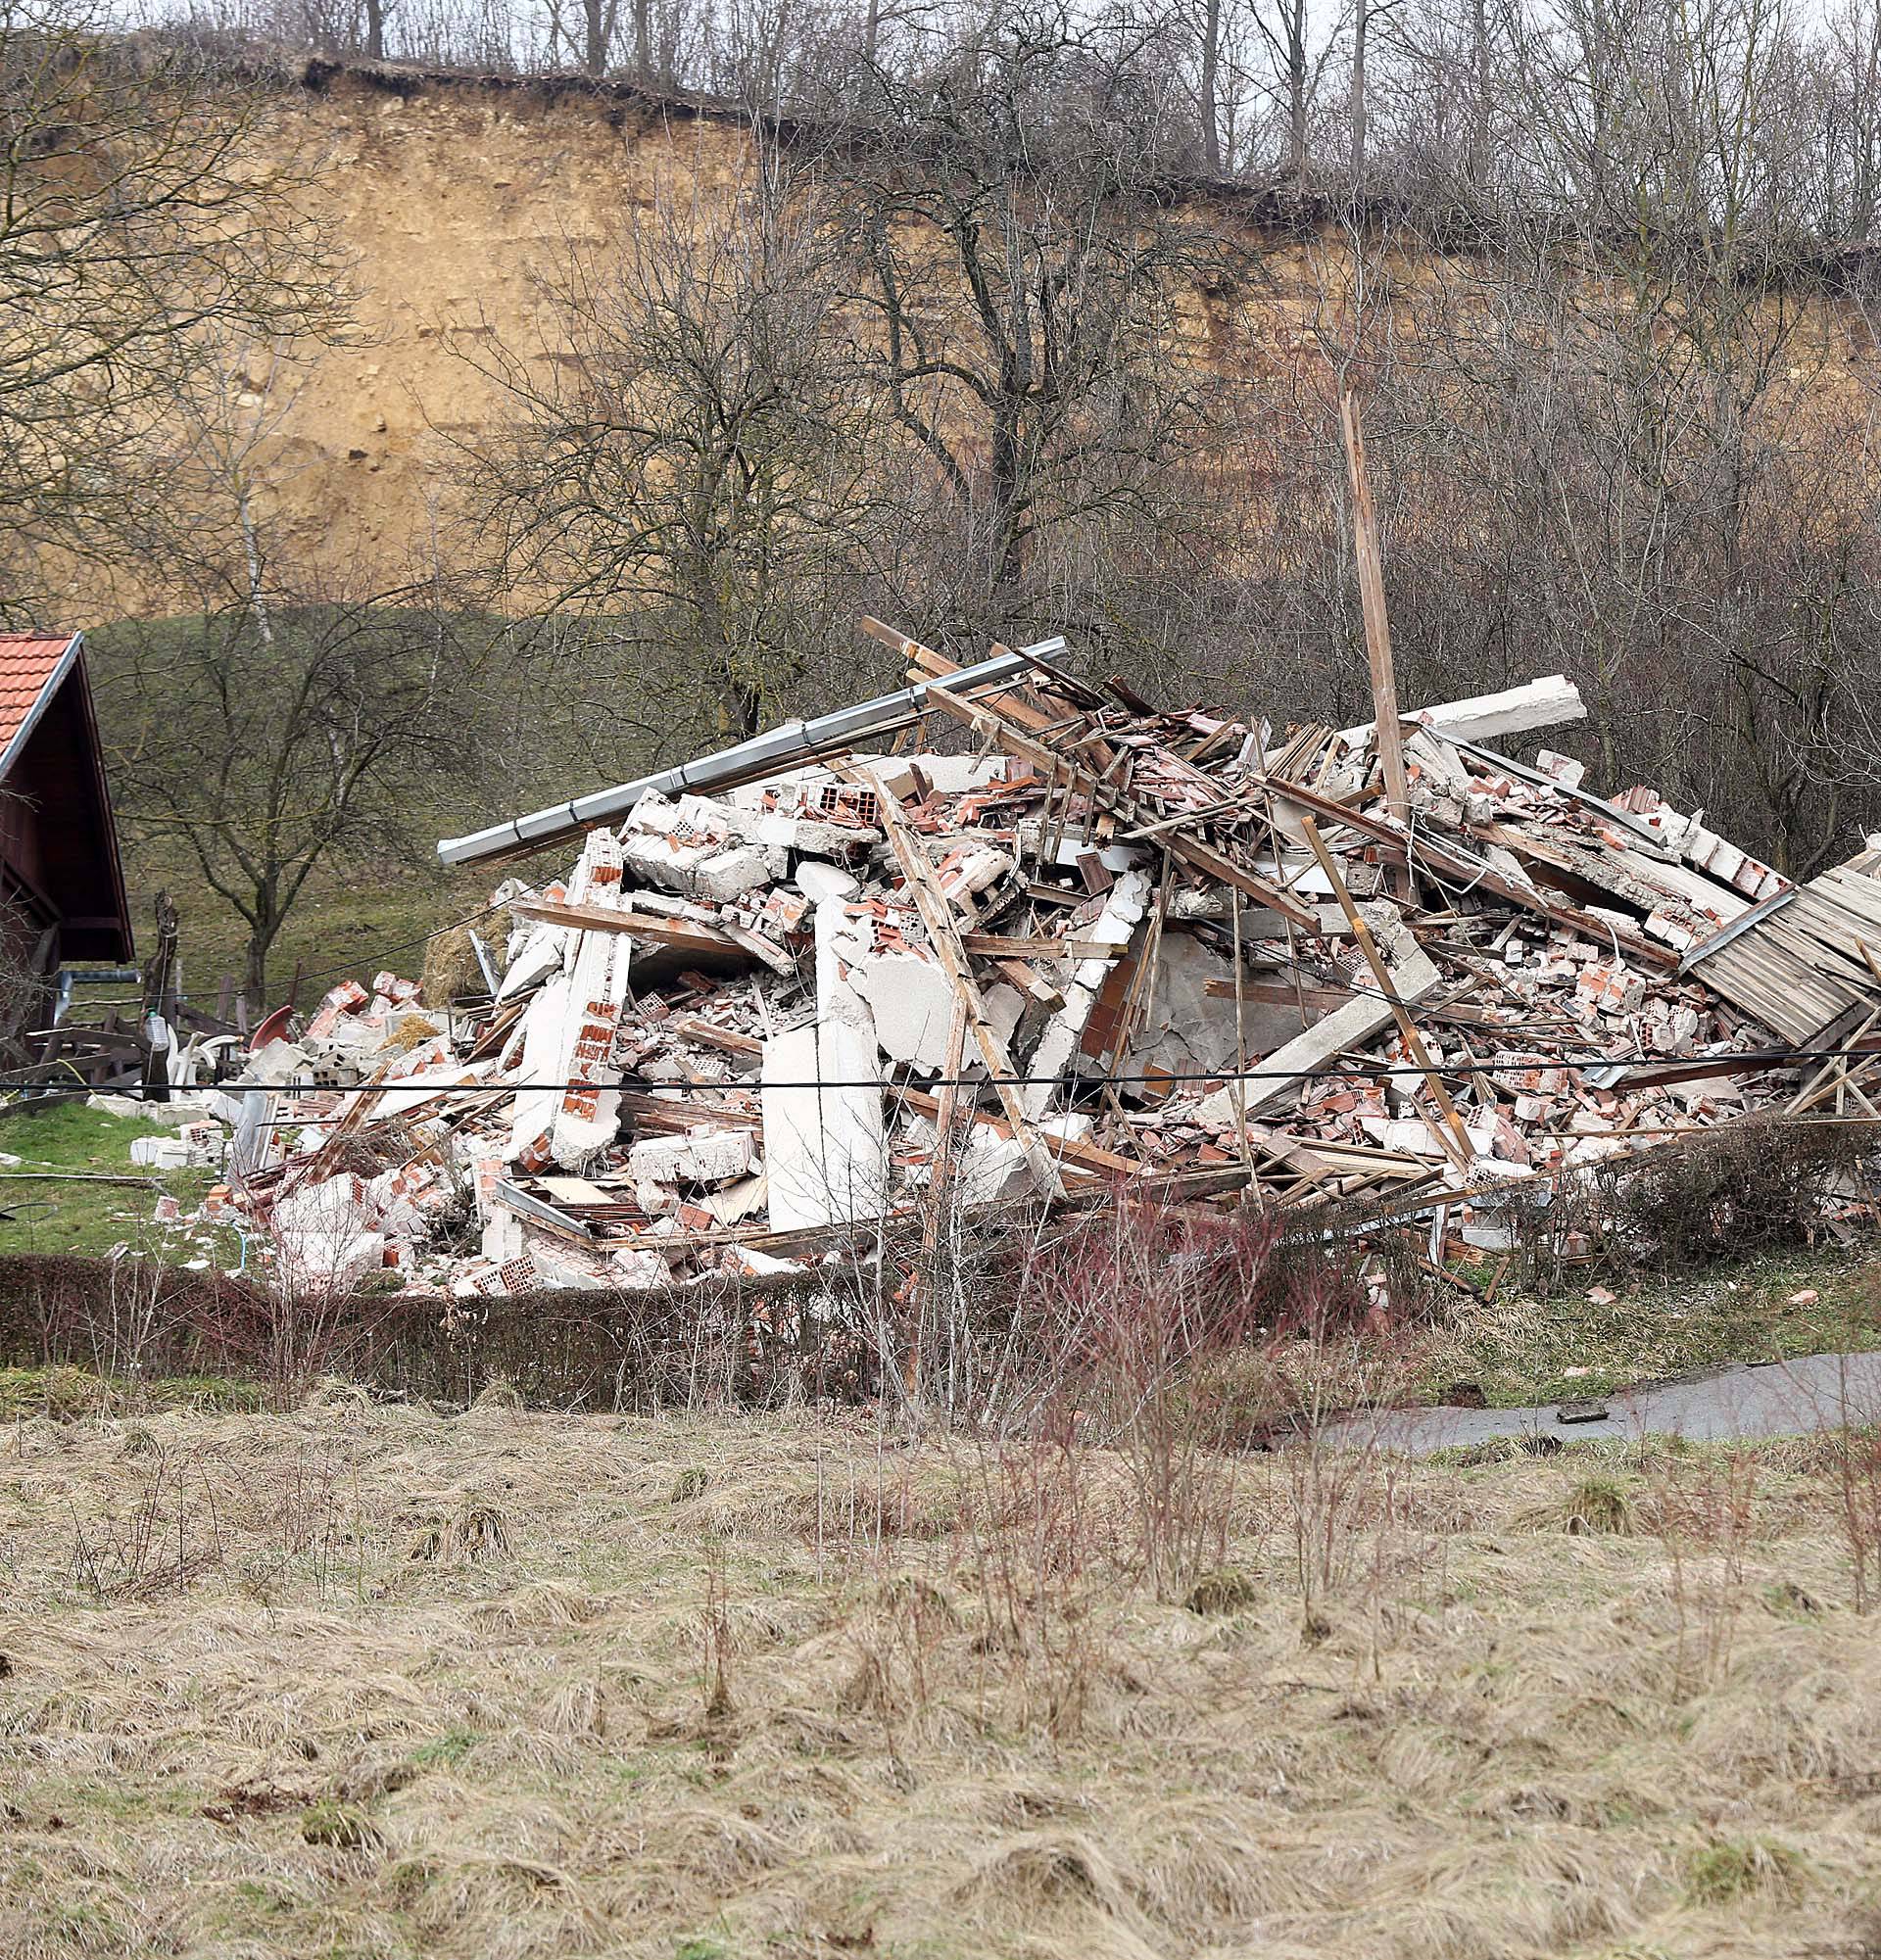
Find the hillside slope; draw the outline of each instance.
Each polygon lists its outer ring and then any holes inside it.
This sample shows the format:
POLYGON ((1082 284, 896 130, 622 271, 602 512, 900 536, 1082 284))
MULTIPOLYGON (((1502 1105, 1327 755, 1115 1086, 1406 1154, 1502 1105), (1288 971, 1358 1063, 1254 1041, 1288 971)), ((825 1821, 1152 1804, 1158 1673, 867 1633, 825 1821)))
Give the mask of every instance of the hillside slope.
MULTIPOLYGON (((546 77, 520 81, 314 65, 281 86, 263 137, 265 153, 308 172, 311 201, 349 257, 355 325, 343 344, 314 353, 307 366, 271 369, 263 349, 249 353, 237 399, 245 413, 274 429, 263 508, 279 522, 274 551, 341 583, 388 583, 440 545, 447 564, 464 555, 452 532, 451 454, 501 420, 501 391, 478 369, 495 346, 536 360, 556 336, 540 312, 535 279, 571 246, 602 247, 659 193, 678 201, 724 199, 751 167, 750 134, 734 113, 649 101, 628 90, 546 77)), ((1295 367, 1323 376, 1318 334, 1349 301, 1350 248, 1336 225, 1313 235, 1299 215, 1259 197, 1210 207, 1198 219, 1259 236, 1262 278, 1240 293, 1197 295, 1193 322, 1209 355, 1277 376, 1283 406, 1295 367)), ((1811 302, 1809 368, 1790 370, 1790 389, 1825 403, 1848 394, 1861 321, 1833 302, 1811 302)), ((169 609, 158 574, 147 569, 108 588, 92 568, 74 576, 72 598, 78 620, 169 609)), ((1434 293, 1449 282, 1438 265, 1390 251, 1382 262, 1403 292, 1434 293)), ((1281 473, 1304 432, 1288 414, 1274 426, 1275 453, 1246 464, 1259 485, 1281 473)))
MULTIPOLYGON (((598 244, 661 183, 710 196, 734 183, 748 157, 742 132, 714 120, 670 120, 588 94, 433 84, 403 94, 343 74, 318 90, 304 87, 283 98, 272 133, 283 154, 302 157, 314 172, 318 197, 352 259, 357 326, 346 345, 321 352, 283 407, 281 455, 273 472, 295 553, 337 574, 370 566, 393 578, 446 507, 439 473, 454 444, 480 435, 499 413, 496 392, 463 355, 495 336, 513 349, 538 345, 533 279, 569 245, 598 244)), ((250 379, 256 393, 268 386, 259 370, 250 379)))

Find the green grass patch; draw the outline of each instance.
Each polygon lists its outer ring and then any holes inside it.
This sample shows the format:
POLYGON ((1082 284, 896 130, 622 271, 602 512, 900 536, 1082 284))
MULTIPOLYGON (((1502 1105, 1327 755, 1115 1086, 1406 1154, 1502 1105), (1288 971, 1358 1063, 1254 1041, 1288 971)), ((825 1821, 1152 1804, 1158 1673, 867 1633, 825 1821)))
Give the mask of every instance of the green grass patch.
POLYGON ((186 1213, 196 1208, 217 1179, 210 1171, 152 1171, 131 1162, 130 1145, 138 1137, 166 1134, 165 1125, 71 1103, 39 1111, 21 1106, 0 1115, 0 1150, 23 1159, 21 1165, 0 1170, 38 1175, 0 1175, 0 1254, 64 1254, 98 1257, 121 1245, 178 1264, 206 1261, 228 1268, 239 1259, 239 1239, 233 1231, 194 1228, 186 1233, 159 1230, 152 1220, 158 1198, 174 1195, 186 1213), (142 1186, 95 1181, 101 1175, 154 1180, 142 1186))
POLYGON ((131 1380, 73 1365, 56 1364, 51 1366, 0 1368, 0 1420, 9 1421, 40 1414, 66 1420, 134 1408, 143 1411, 256 1412, 267 1406, 265 1385, 221 1375, 186 1375, 131 1380))
POLYGON ((480 1739, 478 1731, 464 1727, 455 1727, 416 1746, 410 1751, 409 1759, 413 1765, 423 1769, 453 1768, 461 1763, 480 1739))
POLYGON ((1472 1384, 1491 1407, 1524 1407, 1604 1395, 1638 1382, 1737 1363, 1769 1362, 1828 1352, 1863 1352, 1881 1347, 1881 1264, 1872 1256, 1839 1250, 1763 1256, 1712 1267, 1675 1281, 1606 1282, 1616 1298, 1607 1303, 1588 1299, 1594 1277, 1541 1297, 1519 1295, 1488 1306, 1460 1300, 1419 1372, 1417 1391, 1431 1401, 1446 1401, 1463 1384, 1472 1384))
POLYGON ((1801 1854, 1788 1845, 1770 1839, 1716 1840, 1693 1855, 1687 1864, 1686 1892, 1694 1904, 1722 1907, 1755 1894, 1771 1894, 1794 1899, 1801 1894, 1807 1876, 1807 1863, 1801 1854))

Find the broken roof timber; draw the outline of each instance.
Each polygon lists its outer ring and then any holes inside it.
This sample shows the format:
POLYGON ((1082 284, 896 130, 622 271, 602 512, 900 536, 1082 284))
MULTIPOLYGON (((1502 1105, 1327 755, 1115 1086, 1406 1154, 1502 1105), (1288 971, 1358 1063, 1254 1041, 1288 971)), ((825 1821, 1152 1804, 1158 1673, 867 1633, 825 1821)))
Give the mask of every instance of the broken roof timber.
POLYGON ((437 844, 438 857, 446 865, 461 865, 509 857, 574 838, 596 825, 621 818, 645 795, 722 789, 776 774, 796 763, 844 751, 857 740, 890 732, 929 710, 936 690, 970 695, 1029 673, 1029 654, 1052 654, 1066 646, 1061 635, 1026 649, 1005 653, 939 679, 927 681, 804 721, 790 722, 706 756, 437 844))

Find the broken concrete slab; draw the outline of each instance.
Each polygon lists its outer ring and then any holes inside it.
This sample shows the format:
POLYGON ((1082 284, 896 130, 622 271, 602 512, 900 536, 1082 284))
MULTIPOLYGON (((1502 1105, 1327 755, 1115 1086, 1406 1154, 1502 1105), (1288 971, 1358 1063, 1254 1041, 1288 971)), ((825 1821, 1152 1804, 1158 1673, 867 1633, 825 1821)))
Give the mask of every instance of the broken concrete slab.
MULTIPOLYGON (((1439 704, 1408 714, 1404 719, 1422 722, 1445 738, 1486 744, 1585 719, 1587 710, 1575 685, 1566 677, 1557 673, 1496 693, 1439 704)), ((1371 741, 1375 725, 1371 721, 1341 732, 1340 741, 1349 747, 1360 747, 1371 741)))
POLYGON ((769 1187, 771 1224, 774 1229, 791 1230, 827 1224, 834 1216, 825 1169, 820 1091, 815 1085, 818 1073, 817 1028, 812 1023, 775 1035, 764 1043, 761 1081, 762 1136, 769 1187))
POLYGON ((875 1216, 886 1207, 888 1173, 880 1046, 868 1001, 845 974, 838 943, 846 924, 840 901, 824 901, 815 911, 817 1015, 816 1053, 825 1223, 875 1216))
POLYGON ((755 1137, 748 1129, 699 1128, 681 1135, 652 1137, 635 1142, 628 1154, 628 1170, 634 1177, 653 1182, 679 1182, 707 1185, 725 1183, 748 1174, 756 1159, 755 1137))
POLYGON ((892 1060, 932 1077, 948 1064, 948 1039, 954 1012, 955 992, 948 976, 936 962, 913 953, 871 957, 851 966, 848 977, 870 1006, 877 1041, 892 1060))

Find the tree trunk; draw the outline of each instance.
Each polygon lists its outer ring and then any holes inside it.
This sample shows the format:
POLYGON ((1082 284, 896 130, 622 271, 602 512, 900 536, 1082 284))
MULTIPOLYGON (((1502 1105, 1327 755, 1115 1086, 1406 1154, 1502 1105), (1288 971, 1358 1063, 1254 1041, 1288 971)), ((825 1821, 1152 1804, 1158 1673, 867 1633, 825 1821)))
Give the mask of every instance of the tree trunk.
POLYGON ((651 0, 633 0, 634 47, 635 77, 644 83, 651 81, 653 75, 651 0))
POLYGON ((1020 443, 1014 415, 1003 409, 995 413, 989 456, 992 530, 989 558, 994 592, 1003 592, 1017 584, 1024 571, 1024 550, 1020 524, 1020 443))
POLYGON ((243 992, 252 1013, 260 1017, 268 1011, 266 967, 268 955, 281 925, 272 879, 257 889, 250 933, 245 951, 243 992))
POLYGON ((1290 169, 1296 183, 1304 183, 1307 162, 1307 56, 1305 0, 1293 0, 1288 19, 1287 72, 1290 169))
POLYGON ((1201 117, 1205 166, 1212 174, 1220 174, 1222 167, 1222 155, 1220 135, 1219 70, 1222 24, 1222 0, 1206 0, 1201 52, 1201 117))
POLYGON ((385 58, 385 0, 365 0, 364 8, 366 28, 365 53, 368 60, 381 61, 385 58))
POLYGON ((1877 158, 1877 111, 1881 104, 1881 8, 1877 8, 1863 26, 1865 44, 1857 92, 1854 139, 1856 162, 1850 227, 1852 242, 1866 244, 1870 240, 1875 214, 1877 178, 1881 178, 1881 167, 1877 158))
POLYGON ((1351 193, 1356 204, 1362 197, 1366 159, 1366 59, 1371 8, 1369 0, 1355 0, 1354 36, 1349 97, 1351 193))
POLYGON ((584 70, 591 75, 599 76, 604 73, 607 66, 607 33, 603 10, 604 0, 583 0, 583 15, 585 37, 584 70))
POLYGON ((1486 0, 1472 0, 1472 91, 1470 145, 1466 166, 1468 180, 1472 188, 1479 191, 1486 187, 1489 172, 1491 132, 1490 40, 1486 0))

